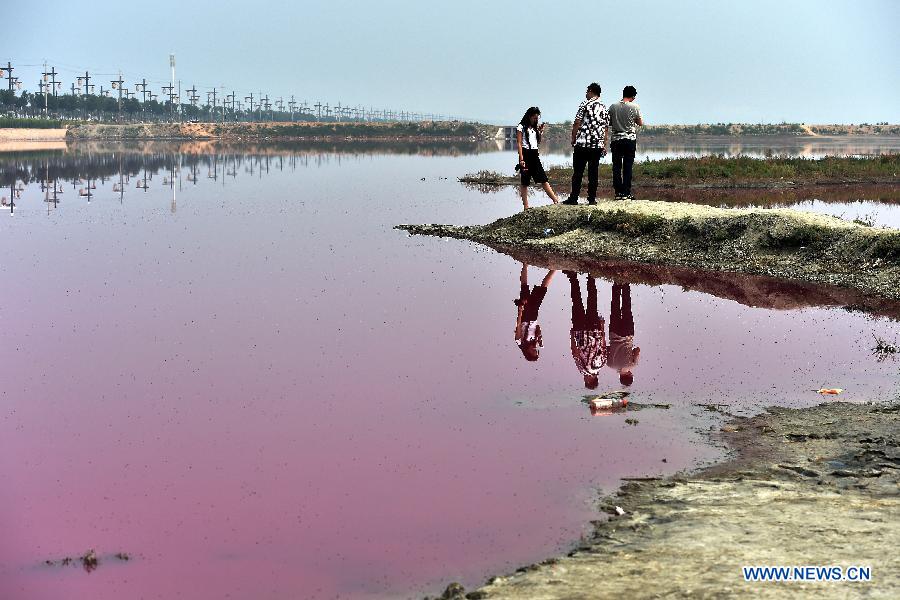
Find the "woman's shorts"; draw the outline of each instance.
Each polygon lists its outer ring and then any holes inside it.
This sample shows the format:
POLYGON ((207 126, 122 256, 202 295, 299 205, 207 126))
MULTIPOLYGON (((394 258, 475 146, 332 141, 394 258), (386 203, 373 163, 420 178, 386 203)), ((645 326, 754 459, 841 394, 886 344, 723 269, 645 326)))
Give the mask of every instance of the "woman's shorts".
POLYGON ((547 288, 543 286, 535 286, 529 291, 527 286, 523 284, 520 291, 520 302, 524 303, 525 307, 523 311, 522 321, 536 321, 538 318, 538 313, 541 305, 547 292, 547 288))
POLYGON ((521 171, 521 185, 528 186, 532 180, 538 184, 542 184, 548 181, 547 177, 540 159, 538 150, 533 150, 523 149, 523 156, 526 166, 526 170, 521 171))

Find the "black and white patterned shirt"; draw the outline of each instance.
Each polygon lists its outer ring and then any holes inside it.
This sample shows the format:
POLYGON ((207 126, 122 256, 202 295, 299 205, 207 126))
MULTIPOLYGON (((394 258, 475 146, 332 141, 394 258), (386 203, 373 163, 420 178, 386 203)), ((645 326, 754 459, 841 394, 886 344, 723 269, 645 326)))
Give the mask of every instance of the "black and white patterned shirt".
POLYGON ((607 348, 603 321, 601 321, 601 328, 589 330, 571 330, 572 352, 578 370, 584 375, 597 375, 607 361, 607 348))
POLYGON ((581 121, 581 125, 577 133, 575 145, 587 148, 604 148, 605 134, 609 124, 609 114, 604 104, 600 101, 598 96, 589 100, 583 101, 578 108, 575 119, 581 121))

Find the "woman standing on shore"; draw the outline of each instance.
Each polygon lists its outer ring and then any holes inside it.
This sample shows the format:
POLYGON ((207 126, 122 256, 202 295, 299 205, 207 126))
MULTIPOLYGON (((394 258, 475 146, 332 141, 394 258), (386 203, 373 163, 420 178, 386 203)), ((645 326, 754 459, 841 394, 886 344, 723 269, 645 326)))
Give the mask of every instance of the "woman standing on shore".
POLYGON ((524 209, 528 209, 528 186, 531 180, 541 185, 554 204, 558 204, 559 200, 549 183, 539 156, 538 148, 544 127, 544 123, 538 124, 540 113, 539 107, 529 107, 517 127, 516 137, 519 162, 518 166, 521 176, 521 182, 520 191, 524 209))

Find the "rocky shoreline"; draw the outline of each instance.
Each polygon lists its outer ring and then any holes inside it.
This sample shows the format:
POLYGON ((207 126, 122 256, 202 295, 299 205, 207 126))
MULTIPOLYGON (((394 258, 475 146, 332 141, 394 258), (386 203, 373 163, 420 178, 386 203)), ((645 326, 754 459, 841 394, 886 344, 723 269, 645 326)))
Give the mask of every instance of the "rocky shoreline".
POLYGON ((630 480, 600 505, 607 517, 595 521, 593 535, 567 555, 520 568, 514 574, 491 578, 486 585, 468 593, 458 584, 449 585, 440 599, 529 598, 535 599, 640 597, 759 598, 804 597, 826 591, 845 597, 894 598, 900 593, 900 561, 895 550, 900 542, 900 403, 858 404, 830 402, 806 409, 771 408, 758 416, 730 420, 716 436, 732 448, 732 459, 689 475, 658 479, 630 480), (741 567, 777 565, 870 566, 871 582, 745 582, 741 567))

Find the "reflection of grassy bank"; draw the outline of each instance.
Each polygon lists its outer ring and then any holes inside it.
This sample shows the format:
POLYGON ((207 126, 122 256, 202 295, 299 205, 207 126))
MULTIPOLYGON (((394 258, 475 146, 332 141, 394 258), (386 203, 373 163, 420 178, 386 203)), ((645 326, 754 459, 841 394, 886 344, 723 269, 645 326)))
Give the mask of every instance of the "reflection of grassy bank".
POLYGON ((740 272, 849 287, 886 298, 900 299, 900 231, 862 226, 831 217, 786 209, 723 209, 692 204, 635 201, 631 202, 601 202, 596 206, 553 206, 534 208, 484 226, 459 227, 435 225, 399 227, 413 233, 466 239, 486 244, 538 251, 563 258, 594 259, 617 259, 719 271, 740 272))
MULTIPOLYGON (((535 248, 524 249, 509 245, 489 244, 492 248, 517 260, 536 267, 561 271, 568 270, 584 273, 610 281, 622 281, 655 287, 669 285, 731 300, 747 306, 779 310, 794 310, 810 307, 839 307, 851 312, 864 312, 874 318, 885 318, 900 322, 900 301, 876 297, 848 288, 730 272, 715 272, 701 269, 615 260, 595 260, 576 257, 564 257, 535 248)), ((896 346, 881 340, 876 340, 876 347, 872 350, 880 355, 895 354, 890 350, 896 346)))
MULTIPOLYGON (((777 157, 762 159, 743 157, 728 158, 719 156, 670 158, 639 162, 634 165, 634 187, 674 187, 691 185, 713 187, 775 187, 834 182, 889 183, 900 183, 900 153, 872 157, 828 157, 820 159, 777 157)), ((491 171, 482 171, 460 178, 460 182, 478 185, 512 185, 518 183, 518 178, 491 171)), ((546 171, 553 185, 569 186, 573 170, 571 166, 553 166, 546 171)), ((600 164, 600 181, 612 181, 612 169, 610 164, 600 164)))

